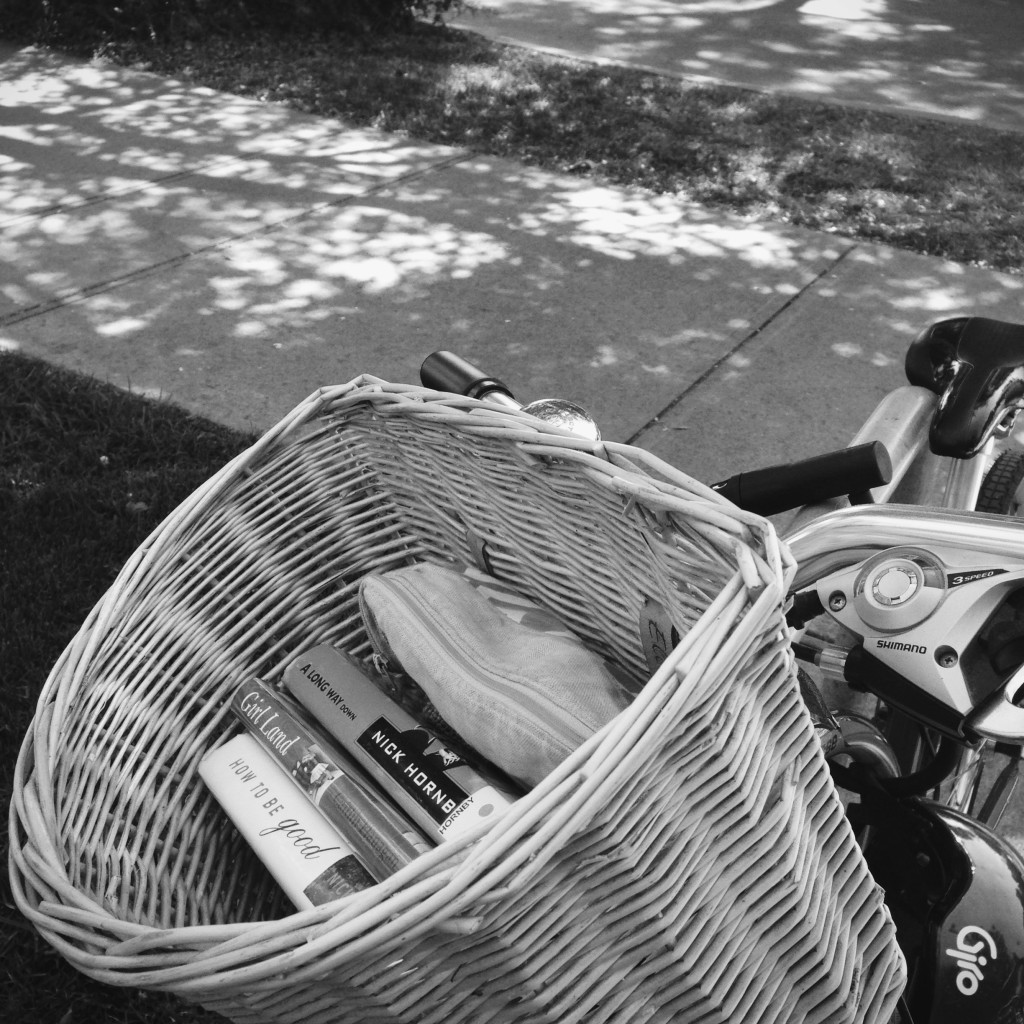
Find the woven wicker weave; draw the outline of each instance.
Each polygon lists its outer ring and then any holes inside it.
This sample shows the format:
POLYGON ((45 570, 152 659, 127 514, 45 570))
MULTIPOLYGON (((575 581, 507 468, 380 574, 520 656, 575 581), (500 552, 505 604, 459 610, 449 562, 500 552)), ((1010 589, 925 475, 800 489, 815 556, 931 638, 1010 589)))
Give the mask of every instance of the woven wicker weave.
POLYGON ((18 905, 44 936, 81 971, 110 984, 172 991, 239 1021, 435 1022, 886 1021, 906 980, 890 919, 852 839, 797 689, 779 605, 792 564, 769 526, 634 448, 581 441, 515 412, 365 377, 317 393, 187 500, 139 549, 54 667, 19 759, 11 817, 11 880, 18 905), (207 793, 195 771, 203 752, 233 732, 225 699, 249 672, 275 680, 294 651, 325 640, 362 657, 370 651, 355 599, 362 576, 427 557, 470 560, 482 544, 494 572, 546 606, 637 680, 637 700, 488 831, 432 851, 377 887, 326 907, 294 914, 207 793), (650 680, 639 629, 645 601, 666 609, 683 640, 650 680))

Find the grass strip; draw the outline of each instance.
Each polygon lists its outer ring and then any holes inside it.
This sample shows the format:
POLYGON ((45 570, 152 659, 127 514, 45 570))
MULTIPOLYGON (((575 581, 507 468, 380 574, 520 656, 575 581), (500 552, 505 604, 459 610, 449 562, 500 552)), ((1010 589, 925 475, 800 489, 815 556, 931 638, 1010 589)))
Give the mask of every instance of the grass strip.
MULTIPOLYGON (((0 660, 5 706, 0 722, 0 800, 6 810, 13 790, 13 768, 42 684, 59 655, 134 550, 187 495, 254 439, 191 415, 166 403, 151 401, 17 353, 0 353, 0 598, 0 660)), ((34 931, 14 907, 5 870, 0 888, 0 962, 6 975, 0 1005, 0 1019, 28 1024, 177 1022, 210 1024, 223 1019, 166 995, 135 992, 98 984, 75 971, 34 931)), ((0 839, 2 862, 7 863, 8 834, 5 828, 0 839)))
POLYGON ((1024 136, 973 125, 834 105, 734 87, 704 85, 633 69, 560 58, 490 41, 474 33, 421 24, 413 31, 384 36, 257 36, 107 47, 107 59, 223 91, 284 104, 302 111, 518 161, 537 167, 670 194, 758 219, 780 221, 1009 272, 1024 273, 1024 136))

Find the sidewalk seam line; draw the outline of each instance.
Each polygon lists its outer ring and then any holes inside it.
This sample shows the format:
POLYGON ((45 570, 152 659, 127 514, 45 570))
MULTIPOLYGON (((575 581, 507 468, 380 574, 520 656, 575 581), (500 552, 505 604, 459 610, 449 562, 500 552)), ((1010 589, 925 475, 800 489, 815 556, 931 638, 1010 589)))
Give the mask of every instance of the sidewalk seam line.
POLYGON ((77 287, 38 303, 0 316, 0 328, 9 327, 115 289, 129 283, 183 263, 196 256, 208 255, 243 240, 269 234, 286 225, 293 224, 328 209, 339 208, 358 202, 399 184, 464 163, 474 158, 475 153, 463 152, 446 158, 430 165, 375 184, 359 194, 321 202, 268 224, 263 224, 250 230, 226 237, 158 262, 91 284, 77 287))
POLYGON ((118 187, 111 188, 92 196, 83 196, 63 202, 54 203, 36 210, 14 215, 8 219, 0 220, 0 231, 6 230, 10 227, 66 212, 73 212, 138 193, 147 191, 154 186, 171 184, 184 178, 200 176, 220 167, 240 162, 242 158, 233 156, 214 158, 193 168, 179 170, 118 187))
POLYGON ((765 319, 751 330, 736 344, 716 360, 679 394, 626 439, 627 444, 638 445, 640 437, 659 423, 661 419, 670 413, 690 394, 716 373, 721 366, 751 342, 798 301, 821 280, 836 269, 849 255, 859 248, 858 243, 853 243, 833 260, 765 319))

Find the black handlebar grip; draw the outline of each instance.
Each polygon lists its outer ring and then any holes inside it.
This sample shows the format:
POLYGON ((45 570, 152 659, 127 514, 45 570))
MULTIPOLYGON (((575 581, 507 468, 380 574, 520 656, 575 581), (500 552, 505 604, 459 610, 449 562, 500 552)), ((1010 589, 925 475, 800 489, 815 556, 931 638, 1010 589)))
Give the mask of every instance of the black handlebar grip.
POLYGON ((438 351, 427 356, 420 369, 420 378, 423 386, 437 390, 460 394, 479 399, 495 392, 514 398, 509 388, 501 381, 485 374, 475 366, 456 354, 446 351, 438 351))
POLYGON ((876 441, 839 450, 805 460, 738 474, 714 485, 714 489, 740 507, 760 515, 772 515, 783 511, 845 495, 856 495, 889 482, 892 477, 892 463, 885 445, 876 441))

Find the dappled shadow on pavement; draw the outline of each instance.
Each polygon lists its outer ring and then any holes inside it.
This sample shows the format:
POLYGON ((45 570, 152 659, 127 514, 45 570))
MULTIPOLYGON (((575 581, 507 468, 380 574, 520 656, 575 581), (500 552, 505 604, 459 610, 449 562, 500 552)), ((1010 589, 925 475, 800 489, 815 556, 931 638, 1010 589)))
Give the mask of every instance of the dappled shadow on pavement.
MULTIPOLYGON (((414 380, 421 357, 435 348, 458 348, 529 392, 570 391, 580 400, 610 404, 611 436, 627 435, 784 303, 843 251, 833 240, 731 220, 661 199, 537 175, 494 161, 467 160, 403 179, 367 195, 316 209, 269 229, 225 238, 187 257, 144 266, 153 249, 125 232, 109 240, 103 226, 75 218, 79 233, 21 235, 8 243, 19 255, 18 274, 39 290, 60 270, 61 300, 8 315, 0 338, 33 351, 50 351, 82 368, 99 367, 114 381, 162 394, 235 425, 266 425, 316 386, 370 371, 396 379, 414 380), (140 269, 118 277, 118 268, 135 263, 140 269)), ((146 236, 138 215, 121 202, 116 213, 146 236)))
POLYGON ((615 0, 480 0, 475 11, 461 17, 459 26, 533 45, 547 46, 593 57, 637 63, 676 73, 822 99, 978 121, 989 126, 1024 131, 1024 7, 1016 0, 697 0, 637 0, 626 5, 615 0))
POLYGON ((451 151, 376 133, 341 128, 336 123, 298 116, 288 110, 119 69, 68 62, 30 49, 10 56, 0 67, 0 253, 19 276, 0 282, 0 314, 196 252, 229 237, 265 228, 450 158, 451 151))
POLYGON ((3 147, 0 168, 0 226, 58 205, 66 209, 102 196, 115 197, 162 180, 185 174, 199 177, 193 188, 202 194, 205 177, 220 191, 237 190, 243 198, 264 196, 267 203, 308 206, 311 198, 325 200, 358 193, 374 183, 407 173, 452 152, 441 147, 414 145, 402 138, 340 126, 337 122, 299 115, 289 109, 113 66, 65 61, 52 54, 27 47, 0 63, 0 100, 3 147))
POLYGON ((264 429, 316 387, 369 372, 396 380, 414 380, 422 357, 438 347, 460 350, 532 397, 554 393, 576 398, 595 409, 609 438, 654 437, 666 409, 677 415, 711 387, 739 388, 723 431, 706 433, 694 454, 674 446, 669 457, 697 473, 733 461, 735 444, 756 465, 780 423, 791 444, 821 429, 811 416, 793 428, 794 403, 754 358, 766 339, 811 338, 803 350, 792 341, 769 360, 815 395, 828 380, 826 416, 838 420, 862 389, 892 387, 901 376, 895 353, 867 367, 850 387, 832 364, 854 367, 827 347, 896 337, 895 348, 936 308, 989 308, 1018 286, 1000 277, 778 225, 760 224, 677 200, 546 173, 379 133, 122 69, 69 63, 29 50, 0 63, 1 131, 12 144, 0 172, 0 208, 0 346, 25 350, 239 427, 264 429), (823 292, 831 277, 871 252, 881 255, 857 294, 823 292), (822 366, 807 353, 827 353, 822 366))
POLYGON ((364 130, 122 69, 62 62, 28 51, 0 65, 5 134, 11 143, 0 184, 5 214, 0 231, 0 344, 47 356, 241 427, 267 426, 315 387, 367 371, 412 380, 423 356, 434 348, 455 347, 516 381, 526 393, 561 391, 605 407, 610 437, 629 435, 830 264, 850 244, 715 214, 665 198, 608 188, 364 130))

